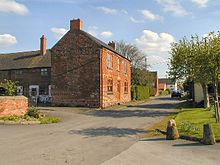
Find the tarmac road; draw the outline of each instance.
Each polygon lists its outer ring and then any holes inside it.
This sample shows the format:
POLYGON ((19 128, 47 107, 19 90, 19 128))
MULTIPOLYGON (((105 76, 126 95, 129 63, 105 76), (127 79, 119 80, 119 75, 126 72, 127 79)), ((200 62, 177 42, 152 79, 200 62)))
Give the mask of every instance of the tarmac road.
MULTIPOLYGON (((95 165, 104 163, 111 164, 119 164, 123 162, 122 164, 127 164, 126 159, 132 164, 139 164, 138 162, 134 163, 135 160, 132 157, 138 158, 135 153, 140 154, 140 152, 144 152, 146 148, 151 149, 156 153, 163 155, 161 152, 170 143, 161 143, 162 150, 159 142, 153 150, 154 145, 148 145, 148 147, 138 149, 137 145, 147 144, 148 142, 139 141, 138 135, 144 133, 146 128, 148 128, 165 116, 171 113, 179 101, 168 97, 156 97, 143 104, 129 107, 124 110, 94 110, 83 108, 55 107, 47 108, 43 111, 56 116, 59 116, 62 120, 62 122, 56 124, 42 125, 0 125, 0 165, 62 165, 67 164, 78 165, 95 165), (131 157, 127 156, 126 152, 132 152, 131 157), (124 153, 125 158, 122 162, 121 154, 123 156, 124 153), (132 147, 136 147, 135 148, 134 153, 132 147)), ((146 150, 146 155, 141 159, 145 159, 144 164, 148 164, 147 155, 148 151, 146 150)), ((142 164, 143 160, 139 160, 140 164, 142 164)), ((210 159, 215 156, 211 155, 210 159)), ((181 148, 181 146, 176 148, 181 148)))

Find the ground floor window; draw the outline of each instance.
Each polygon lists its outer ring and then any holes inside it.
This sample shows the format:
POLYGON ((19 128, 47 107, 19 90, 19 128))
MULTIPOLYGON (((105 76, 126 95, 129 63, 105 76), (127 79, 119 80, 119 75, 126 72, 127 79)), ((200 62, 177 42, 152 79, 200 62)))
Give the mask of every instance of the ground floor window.
POLYGON ((124 82, 124 93, 127 94, 128 92, 128 82, 124 82))
POLYGON ((113 80, 112 79, 108 79, 107 86, 107 90, 108 94, 112 94, 113 92, 113 80))

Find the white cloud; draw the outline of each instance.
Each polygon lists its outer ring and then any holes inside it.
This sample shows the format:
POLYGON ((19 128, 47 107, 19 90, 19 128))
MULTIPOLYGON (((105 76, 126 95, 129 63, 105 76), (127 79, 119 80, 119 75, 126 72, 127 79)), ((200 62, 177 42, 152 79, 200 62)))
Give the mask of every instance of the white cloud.
POLYGON ((122 13, 127 15, 128 14, 127 10, 122 9, 121 11, 122 13))
POLYGON ((16 2, 16 0, 0 0, 0 12, 9 12, 7 13, 12 12, 20 15, 24 15, 28 13, 28 8, 23 4, 16 2))
POLYGON ((144 23, 144 20, 138 20, 133 17, 130 17, 130 20, 134 23, 144 23))
POLYGON ((100 35, 103 37, 108 38, 112 36, 114 34, 112 32, 108 31, 103 31, 105 32, 101 32, 100 35))
POLYGON ((109 14, 114 15, 118 14, 119 11, 116 9, 109 8, 105 7, 101 6, 103 7, 97 7, 96 9, 101 11, 105 13, 105 14, 109 14))
POLYGON ((156 2, 162 5, 165 12, 173 12, 175 15, 180 16, 184 16, 188 14, 187 12, 181 4, 176 0, 156 0, 156 2))
POLYGON ((210 0, 192 0, 193 4, 194 3, 200 7, 206 7, 209 1, 210 0))
POLYGON ((139 48, 147 54, 151 54, 155 55, 156 54, 167 53, 170 49, 170 43, 175 42, 175 38, 170 34, 166 33, 161 33, 159 34, 155 32, 148 30, 144 30, 142 36, 136 39, 136 43, 139 48))
POLYGON ((94 26, 89 26, 87 32, 92 35, 96 37, 98 36, 97 31, 98 27, 94 26))
POLYGON ((0 35, 0 47, 4 47, 13 45, 17 43, 17 41, 16 37, 11 35, 12 34, 2 34, 4 35, 0 35))
POLYGON ((55 28, 51 28, 51 30, 53 33, 56 39, 60 39, 68 30, 64 28, 57 28, 53 27, 55 28))
POLYGON ((153 21, 161 19, 161 17, 159 15, 155 14, 148 10, 140 10, 141 14, 143 15, 145 19, 152 21, 153 21))

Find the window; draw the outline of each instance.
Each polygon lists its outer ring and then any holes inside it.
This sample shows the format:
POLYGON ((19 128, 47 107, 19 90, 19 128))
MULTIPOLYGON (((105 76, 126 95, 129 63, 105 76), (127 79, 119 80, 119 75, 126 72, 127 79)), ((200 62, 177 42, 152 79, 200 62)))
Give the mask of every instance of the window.
POLYGON ((107 65, 108 69, 113 69, 113 65, 112 56, 111 54, 108 54, 107 58, 108 62, 107 60, 108 64, 108 67, 107 65))
POLYGON ((117 71, 120 71, 120 59, 117 59, 117 71))
POLYGON ((44 68, 42 68, 41 71, 41 76, 48 76, 48 69, 44 68))
POLYGON ((124 66, 124 72, 126 76, 127 74, 127 63, 125 61, 124 66))
POLYGON ((113 92, 113 80, 112 79, 108 79, 107 86, 107 90, 108 94, 112 94, 113 92))
POLYGON ((16 70, 15 73, 17 75, 21 75, 22 74, 22 70, 16 70))
POLYGON ((124 93, 127 94, 128 92, 128 82, 124 82, 124 93))

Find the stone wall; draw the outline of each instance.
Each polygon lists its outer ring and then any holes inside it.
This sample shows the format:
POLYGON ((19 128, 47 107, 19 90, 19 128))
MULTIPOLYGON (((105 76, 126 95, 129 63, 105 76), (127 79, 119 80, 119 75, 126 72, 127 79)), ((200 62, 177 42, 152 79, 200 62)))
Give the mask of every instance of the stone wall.
POLYGON ((28 99, 26 97, 22 96, 0 96, 0 117, 9 116, 21 116, 27 113, 28 111, 28 99))

